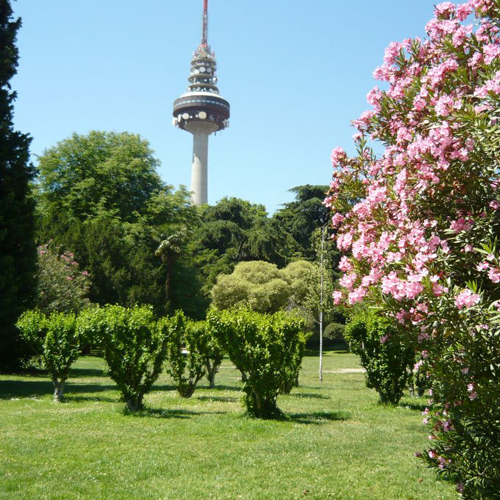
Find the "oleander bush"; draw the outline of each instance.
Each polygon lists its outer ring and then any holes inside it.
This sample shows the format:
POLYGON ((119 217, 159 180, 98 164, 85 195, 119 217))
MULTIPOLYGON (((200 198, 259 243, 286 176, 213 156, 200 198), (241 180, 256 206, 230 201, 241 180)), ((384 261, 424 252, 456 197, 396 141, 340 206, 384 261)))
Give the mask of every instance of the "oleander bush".
POLYGON ((334 171, 331 188, 325 203, 331 207, 338 249, 344 254, 339 265, 344 274, 340 281, 342 289, 334 293, 335 304, 364 302, 374 306, 389 320, 398 326, 398 332, 387 341, 404 342, 418 352, 418 368, 430 379, 432 399, 425 420, 430 426, 429 447, 421 456, 443 476, 453 480, 464 499, 500 499, 500 337, 499 333, 500 263, 497 241, 500 234, 500 113, 500 0, 470 0, 457 5, 447 1, 436 6, 435 15, 426 26, 427 39, 407 39, 400 43, 392 43, 386 51, 383 65, 375 70, 375 77, 385 82, 385 91, 376 87, 367 95, 372 108, 353 122, 358 130, 355 136, 357 154, 350 158, 342 148, 333 149, 332 158, 334 171), (372 139, 379 141, 377 149, 370 146, 372 139))
POLYGON ((89 277, 89 273, 85 270, 81 270, 79 265, 73 253, 60 251, 52 244, 46 244, 38 247, 38 263, 36 307, 45 313, 56 312, 70 312, 77 313, 89 306, 90 302, 88 297, 91 283, 89 277))
POLYGON ((243 400, 249 416, 260 418, 275 418, 283 416, 277 405, 277 398, 287 387, 291 388, 296 381, 304 353, 307 336, 304 332, 304 323, 302 319, 281 311, 272 315, 259 313, 248 309, 224 310, 223 311, 211 310, 208 315, 208 327, 227 353, 232 362, 241 372, 245 396, 243 400))

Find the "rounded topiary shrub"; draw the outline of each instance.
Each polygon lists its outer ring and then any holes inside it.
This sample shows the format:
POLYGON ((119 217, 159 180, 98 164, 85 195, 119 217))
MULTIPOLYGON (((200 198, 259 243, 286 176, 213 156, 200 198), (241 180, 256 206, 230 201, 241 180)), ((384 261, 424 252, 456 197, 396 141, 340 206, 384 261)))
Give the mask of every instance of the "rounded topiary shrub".
POLYGON ((379 393, 381 403, 398 404, 410 379, 415 357, 412 349, 402 344, 394 338, 397 332, 396 327, 386 319, 371 313, 364 312, 354 316, 345 328, 345 338, 349 345, 352 352, 360 356, 362 365, 366 371, 366 383, 368 387, 373 388, 379 393))
POLYGON ((343 340, 344 338, 345 325, 340 323, 329 323, 324 330, 323 335, 324 338, 330 340, 343 340))
POLYGON ((128 410, 133 412, 144 409, 143 401, 144 397, 151 389, 161 372, 167 355, 169 341, 173 338, 177 337, 184 328, 185 321, 183 315, 178 313, 171 317, 164 317, 156 320, 151 307, 145 306, 136 306, 132 308, 127 308, 117 305, 109 305, 102 308, 94 308, 85 310, 79 317, 77 323, 77 330, 103 350, 105 360, 109 369, 109 375, 117 384, 128 410))
POLYGON ((209 328, 241 373, 245 395, 244 400, 248 415, 260 418, 275 418, 283 415, 277 406, 277 397, 292 387, 296 380, 301 364, 307 338, 302 319, 281 311, 272 315, 259 313, 245 309, 238 310, 210 311, 207 318, 209 328))

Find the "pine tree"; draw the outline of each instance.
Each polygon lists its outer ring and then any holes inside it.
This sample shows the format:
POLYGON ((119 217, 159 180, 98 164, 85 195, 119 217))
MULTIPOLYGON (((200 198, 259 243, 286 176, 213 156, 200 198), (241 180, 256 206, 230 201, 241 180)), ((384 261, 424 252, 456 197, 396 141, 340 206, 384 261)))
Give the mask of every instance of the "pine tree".
POLYGON ((36 247, 34 239, 34 204, 30 191, 30 181, 34 178, 35 172, 29 161, 29 147, 31 139, 28 135, 15 131, 13 127, 13 103, 17 94, 11 89, 10 80, 15 75, 18 62, 18 50, 15 44, 17 32, 21 24, 21 19, 12 20, 13 13, 9 0, 0 0, 0 369, 15 368, 23 354, 23 348, 15 324, 20 314, 26 309, 32 306, 35 293, 36 279, 36 247))

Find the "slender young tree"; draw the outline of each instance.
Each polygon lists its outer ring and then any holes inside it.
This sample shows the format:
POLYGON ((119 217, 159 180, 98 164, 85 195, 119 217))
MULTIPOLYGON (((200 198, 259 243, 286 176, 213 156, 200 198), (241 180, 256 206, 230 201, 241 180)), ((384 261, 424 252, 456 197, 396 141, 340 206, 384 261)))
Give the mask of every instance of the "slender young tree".
POLYGON ((15 131, 13 125, 13 103, 17 95, 11 88, 10 81, 15 74, 18 62, 18 50, 15 44, 17 32, 21 25, 21 19, 12 20, 13 13, 9 0, 0 0, 0 369, 15 368, 23 354, 23 349, 15 323, 22 312, 33 305, 36 287, 36 247, 34 239, 34 202, 30 195, 30 182, 34 177, 35 172, 29 161, 29 147, 31 139, 28 135, 15 131))

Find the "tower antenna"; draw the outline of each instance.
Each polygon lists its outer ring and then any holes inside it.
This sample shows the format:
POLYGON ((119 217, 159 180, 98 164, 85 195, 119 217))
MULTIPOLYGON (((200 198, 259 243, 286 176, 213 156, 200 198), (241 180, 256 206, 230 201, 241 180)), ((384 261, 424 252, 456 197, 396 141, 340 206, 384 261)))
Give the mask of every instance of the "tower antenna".
POLYGON ((208 0, 204 0, 203 16, 202 27, 202 34, 201 45, 203 46, 207 46, 208 44, 208 0))

